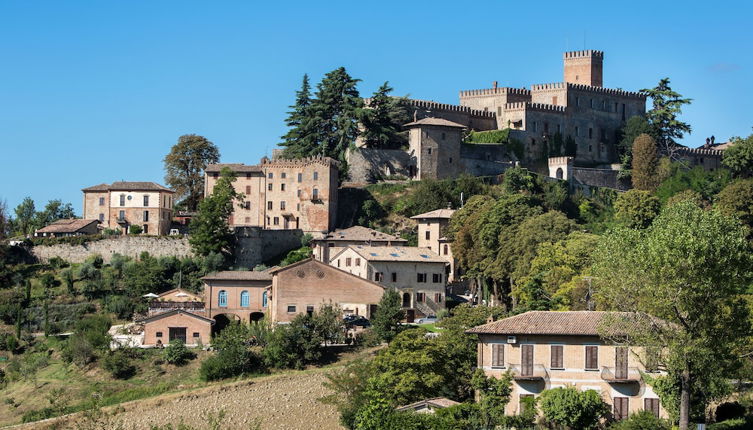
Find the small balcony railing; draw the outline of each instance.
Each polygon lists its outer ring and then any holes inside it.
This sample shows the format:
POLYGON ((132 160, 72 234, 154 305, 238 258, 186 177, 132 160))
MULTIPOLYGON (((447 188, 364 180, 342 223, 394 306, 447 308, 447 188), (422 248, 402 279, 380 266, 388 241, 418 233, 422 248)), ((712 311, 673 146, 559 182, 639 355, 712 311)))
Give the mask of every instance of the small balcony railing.
POLYGON ((600 373, 601 379, 610 383, 639 383, 642 379, 640 371, 635 367, 630 367, 620 370, 615 367, 604 366, 600 373))
POLYGON ((528 366, 517 364, 512 364, 509 368, 514 380, 521 381, 544 381, 549 378, 549 374, 545 366, 540 364, 535 364, 528 366))
POLYGON ((204 302, 188 301, 190 302, 164 301, 154 301, 149 304, 148 316, 176 310, 185 310, 183 311, 199 314, 204 314, 205 310, 204 302))

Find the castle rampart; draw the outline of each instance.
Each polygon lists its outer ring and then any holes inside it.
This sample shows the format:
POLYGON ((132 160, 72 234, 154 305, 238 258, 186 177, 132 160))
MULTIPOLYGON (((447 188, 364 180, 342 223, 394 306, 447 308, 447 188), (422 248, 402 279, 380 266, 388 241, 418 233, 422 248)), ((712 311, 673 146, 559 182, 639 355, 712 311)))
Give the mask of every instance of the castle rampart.
POLYGON ((523 88, 499 87, 494 88, 467 90, 459 91, 460 98, 475 97, 479 96, 502 95, 509 95, 530 96, 530 90, 523 88))

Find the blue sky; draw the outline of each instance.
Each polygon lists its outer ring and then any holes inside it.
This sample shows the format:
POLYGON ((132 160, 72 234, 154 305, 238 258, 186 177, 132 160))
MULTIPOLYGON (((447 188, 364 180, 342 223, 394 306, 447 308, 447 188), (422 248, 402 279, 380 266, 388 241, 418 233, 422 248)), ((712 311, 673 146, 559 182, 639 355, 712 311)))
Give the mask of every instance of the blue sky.
POLYGON ((753 7, 743 2, 684 2, 681 8, 669 2, 507 2, 423 2, 256 2, 132 1, 0 1, 0 197, 12 209, 27 195, 41 205, 57 197, 81 209, 81 188, 104 182, 127 180, 163 182, 163 157, 181 134, 201 133, 219 146, 223 162, 255 163, 274 148, 285 131, 283 120, 304 72, 317 82, 324 73, 342 65, 362 81, 358 89, 366 96, 388 79, 397 94, 456 104, 459 90, 489 87, 495 79, 502 85, 518 87, 562 80, 561 52, 585 48, 605 51, 604 86, 633 90, 653 86, 661 77, 670 76, 673 88, 694 100, 682 116, 695 130, 684 143, 696 147, 712 134, 720 141, 752 132, 753 118, 751 70, 753 66, 751 22, 753 7))

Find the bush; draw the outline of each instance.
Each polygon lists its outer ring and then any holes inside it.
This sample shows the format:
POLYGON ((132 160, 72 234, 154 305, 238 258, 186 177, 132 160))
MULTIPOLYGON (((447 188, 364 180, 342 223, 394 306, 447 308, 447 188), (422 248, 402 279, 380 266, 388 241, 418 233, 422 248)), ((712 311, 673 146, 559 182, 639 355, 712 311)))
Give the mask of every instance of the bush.
POLYGON ((80 336, 74 335, 68 339, 62 351, 62 356, 65 361, 70 362, 82 367, 94 361, 96 357, 95 350, 89 341, 85 338, 80 336))
POLYGON ((598 393, 592 390, 580 391, 572 386, 565 388, 556 388, 544 391, 538 401, 540 409, 547 422, 556 426, 563 426, 575 429, 590 429, 597 428, 599 421, 609 413, 609 408, 602 400, 598 393))
POLYGON ((715 415, 715 420, 718 422, 744 417, 746 412, 746 408, 738 402, 726 402, 721 404, 716 408, 715 415))
POLYGON ((314 326, 313 318, 305 313, 295 317, 289 325, 278 325, 273 331, 268 344, 263 351, 264 361, 267 366, 279 368, 293 368, 300 369, 309 364, 317 363, 321 359, 323 350, 322 343, 324 339, 314 326))
POLYGON ((163 353, 164 360, 168 363, 178 366, 181 366, 185 364, 195 356, 185 345, 184 342, 179 339, 173 339, 165 349, 163 353))
POLYGON ((113 323, 107 315, 95 314, 83 318, 76 323, 75 328, 75 333, 73 337, 82 337, 88 341, 91 346, 96 349, 108 349, 111 341, 111 336, 107 333, 113 323))
POLYGON ((114 377, 118 379, 127 379, 134 375, 136 371, 136 367, 130 363, 131 361, 122 350, 117 350, 107 355, 106 355, 102 361, 102 367, 110 373, 114 377))
POLYGON ((670 423, 666 420, 656 417, 652 412, 644 410, 630 415, 628 419, 616 422, 609 428, 615 430, 671 430, 672 427, 670 423))
POLYGON ((717 423, 709 425, 707 428, 709 430, 745 430, 753 428, 753 417, 751 416, 742 418, 738 418, 717 423))
POLYGON ((133 314, 134 304, 128 297, 120 295, 116 295, 114 296, 109 296, 106 302, 106 310, 116 315, 120 319, 129 319, 133 314))
POLYGON ((141 226, 137 225, 130 225, 129 228, 128 233, 132 235, 137 235, 142 233, 143 232, 143 228, 141 226))
POLYGON ((202 379, 208 381, 230 378, 260 371, 262 367, 261 358, 249 348, 250 338, 249 328, 246 324, 233 323, 228 326, 217 336, 212 343, 217 352, 202 362, 199 372, 202 379))

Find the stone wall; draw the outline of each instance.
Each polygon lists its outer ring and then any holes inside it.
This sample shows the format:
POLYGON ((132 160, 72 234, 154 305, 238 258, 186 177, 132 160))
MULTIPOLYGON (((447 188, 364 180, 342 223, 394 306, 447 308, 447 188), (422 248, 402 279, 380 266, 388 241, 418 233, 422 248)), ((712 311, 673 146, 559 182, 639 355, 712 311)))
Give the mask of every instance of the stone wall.
POLYGON ((116 253, 137 259, 142 252, 147 252, 151 255, 157 257, 169 256, 184 257, 192 255, 188 240, 183 238, 124 236, 90 242, 80 245, 63 244, 34 246, 30 252, 39 260, 45 262, 54 257, 58 257, 72 263, 80 263, 93 255, 101 255, 105 263, 109 263, 112 255, 116 253))
POLYGON ((267 230, 257 227, 237 227, 236 232, 237 244, 236 248, 235 261, 235 266, 245 267, 250 269, 263 262, 269 260, 289 251, 300 247, 303 234, 302 230, 298 229, 284 230, 267 230))
POLYGON ((402 150, 386 150, 359 148, 359 149, 348 151, 346 157, 348 165, 350 178, 350 182, 357 183, 373 183, 392 175, 401 175, 407 178, 409 174, 408 166, 411 166, 411 158, 409 154, 402 150))
POLYGON ((619 170, 601 169, 577 167, 572 167, 572 181, 574 185, 583 185, 591 187, 602 187, 615 189, 623 191, 630 189, 630 184, 626 181, 618 179, 619 170))

